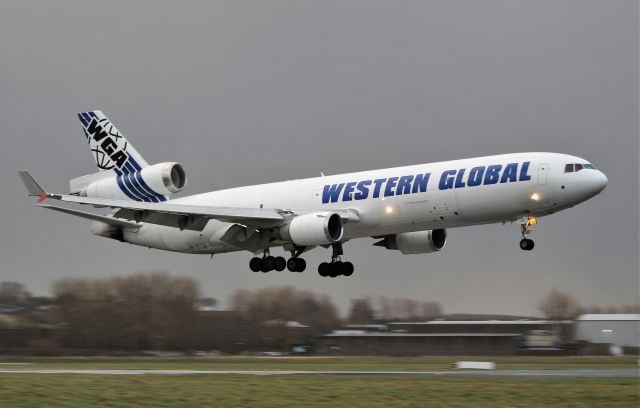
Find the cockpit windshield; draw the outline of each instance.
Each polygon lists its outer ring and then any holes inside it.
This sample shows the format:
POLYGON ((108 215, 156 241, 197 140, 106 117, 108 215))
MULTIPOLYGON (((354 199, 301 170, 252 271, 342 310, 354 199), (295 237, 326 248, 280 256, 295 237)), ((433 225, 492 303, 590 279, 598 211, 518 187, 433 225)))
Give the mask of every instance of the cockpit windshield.
POLYGON ((575 164, 566 164, 564 173, 577 172, 583 169, 594 169, 596 168, 592 165, 588 163, 579 163, 575 164))

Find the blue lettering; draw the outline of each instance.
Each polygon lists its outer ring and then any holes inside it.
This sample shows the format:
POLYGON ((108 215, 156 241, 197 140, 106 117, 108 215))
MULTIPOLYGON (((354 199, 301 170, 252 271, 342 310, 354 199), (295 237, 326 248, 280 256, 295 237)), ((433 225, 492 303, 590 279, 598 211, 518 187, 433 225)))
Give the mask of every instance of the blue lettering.
POLYGON ((357 200, 362 200, 367 198, 369 193, 369 190, 367 186, 368 186, 373 182, 370 180, 364 180, 366 181, 362 181, 357 184, 357 190, 359 191, 354 194, 354 199, 357 200))
POLYGON ((498 183, 500 176, 500 171, 502 167, 502 165, 492 165, 487 167, 487 169, 484 181, 484 185, 487 185, 494 184, 498 183))
POLYGON ((531 179, 531 176, 527 174, 528 172, 529 167, 530 163, 529 161, 522 163, 522 166, 520 174, 519 181, 527 181, 531 179))
POLYGON ((470 170, 469 177, 467 182, 467 186, 477 186, 481 184, 482 184, 482 180, 484 175, 485 167, 483 166, 478 166, 480 167, 475 167, 470 170))
POLYGON ((502 175, 500 183, 515 182, 517 181, 517 177, 518 163, 510 163, 505 166, 504 171, 502 175))
POLYGON ((412 193, 417 193, 418 191, 422 192, 426 192, 427 191, 427 187, 430 176, 431 173, 425 173, 424 175, 422 174, 417 174, 415 177, 413 184, 412 193))
POLYGON ((393 196, 394 194, 393 187, 395 187, 398 179, 398 177, 392 177, 388 179, 385 190, 384 195, 387 196, 393 196))
POLYGON ((439 187, 440 190, 453 189, 454 179, 453 175, 457 174, 456 173, 456 170, 448 170, 443 172, 440 180, 439 187))
POLYGON ((376 179, 375 181, 374 179, 375 188, 374 186, 373 198, 378 198, 379 196, 380 191, 382 183, 383 183, 387 180, 385 179, 376 179))
POLYGON ((323 205, 330 202, 334 203, 339 200, 340 193, 343 187, 344 187, 344 183, 340 183, 342 184, 325 185, 323 189, 323 195, 322 199, 323 205))
POLYGON ((397 188, 396 191, 396 195, 410 194, 411 192, 411 180, 412 182, 414 176, 410 175, 408 176, 401 176, 398 182, 397 188))
POLYGON ((354 190, 354 188, 356 184, 355 182, 350 182, 346 184, 343 195, 343 201, 351 201, 352 199, 352 194, 351 194, 354 190))
POLYGON ((465 169, 460 169, 456 177, 455 184, 455 188, 461 188, 465 187, 465 182, 464 184, 463 178, 465 171, 465 169))

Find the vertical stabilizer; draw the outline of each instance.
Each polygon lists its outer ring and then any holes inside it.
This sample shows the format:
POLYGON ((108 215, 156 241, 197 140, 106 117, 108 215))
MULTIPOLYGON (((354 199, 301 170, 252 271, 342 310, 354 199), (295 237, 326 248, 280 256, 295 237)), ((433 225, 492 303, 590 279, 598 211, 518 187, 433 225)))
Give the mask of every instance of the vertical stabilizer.
MULTIPOLYGON (((153 189, 142 175, 142 170, 150 166, 144 159, 102 112, 98 110, 78 113, 78 117, 82 125, 84 133, 89 144, 90 150, 96 164, 101 172, 114 172, 115 180, 119 189, 127 198, 137 201, 159 202, 166 201, 167 197, 153 189)), ((90 184, 104 178, 96 175, 90 175, 80 179, 71 180, 71 191, 87 188, 87 183, 90 184)))
POLYGON ((146 161, 118 130, 108 118, 100 111, 92 111, 88 112, 77 113, 79 118, 96 164, 101 171, 108 170, 112 170, 125 174, 141 170, 148 165, 146 161))

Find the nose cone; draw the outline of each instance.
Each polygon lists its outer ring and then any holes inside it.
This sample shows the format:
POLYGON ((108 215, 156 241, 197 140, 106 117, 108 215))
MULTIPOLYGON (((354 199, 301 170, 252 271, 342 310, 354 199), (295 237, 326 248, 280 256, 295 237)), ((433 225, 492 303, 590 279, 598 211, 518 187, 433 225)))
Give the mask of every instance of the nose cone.
POLYGON ((607 185, 608 181, 608 179, 605 174, 600 171, 596 171, 594 175, 593 176, 593 180, 591 181, 593 190, 594 190, 594 194, 597 194, 604 190, 607 185))

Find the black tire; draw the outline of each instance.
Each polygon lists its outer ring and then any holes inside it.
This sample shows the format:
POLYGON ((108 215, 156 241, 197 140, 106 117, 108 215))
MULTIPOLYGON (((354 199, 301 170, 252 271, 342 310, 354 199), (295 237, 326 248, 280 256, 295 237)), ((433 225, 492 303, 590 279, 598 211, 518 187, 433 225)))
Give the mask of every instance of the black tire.
POLYGON ((331 272, 329 276, 333 278, 338 277, 336 276, 342 275, 343 269, 343 262, 339 261, 338 261, 331 263, 331 268, 330 270, 331 272))
POLYGON ((528 246, 527 250, 529 251, 533 250, 535 245, 533 240, 529 239, 528 240, 528 246))
POLYGON ((260 272, 262 269, 262 259, 258 257, 255 257, 251 259, 249 263, 250 270, 254 272, 260 272))
POLYGON ((297 260, 297 265, 296 272, 300 273, 304 271, 306 268, 306 262, 304 259, 300 258, 296 258, 297 260))
POLYGON ((519 244, 519 245, 521 249, 526 251, 528 247, 527 239, 522 239, 519 244))
POLYGON ((523 250, 527 251, 531 251, 534 247, 534 241, 530 239, 525 239, 527 238, 520 240, 520 248, 523 250))
POLYGON ((286 265, 288 270, 291 272, 296 272, 297 270, 297 258, 289 258, 286 265))
POLYGON ((342 275, 345 276, 350 276, 353 274, 354 270, 354 265, 350 262, 344 262, 342 270, 342 275))
POLYGON ((283 271, 286 267, 287 263, 285 259, 282 257, 276 257, 274 263, 274 269, 279 272, 283 271))
POLYGON ((273 270, 275 262, 275 258, 271 256, 266 256, 262 261, 262 269, 261 269, 263 273, 266 273, 273 270))
POLYGON ((327 277, 329 275, 330 271, 330 264, 326 263, 327 262, 321 262, 318 267, 318 271, 319 275, 323 277, 327 277))

